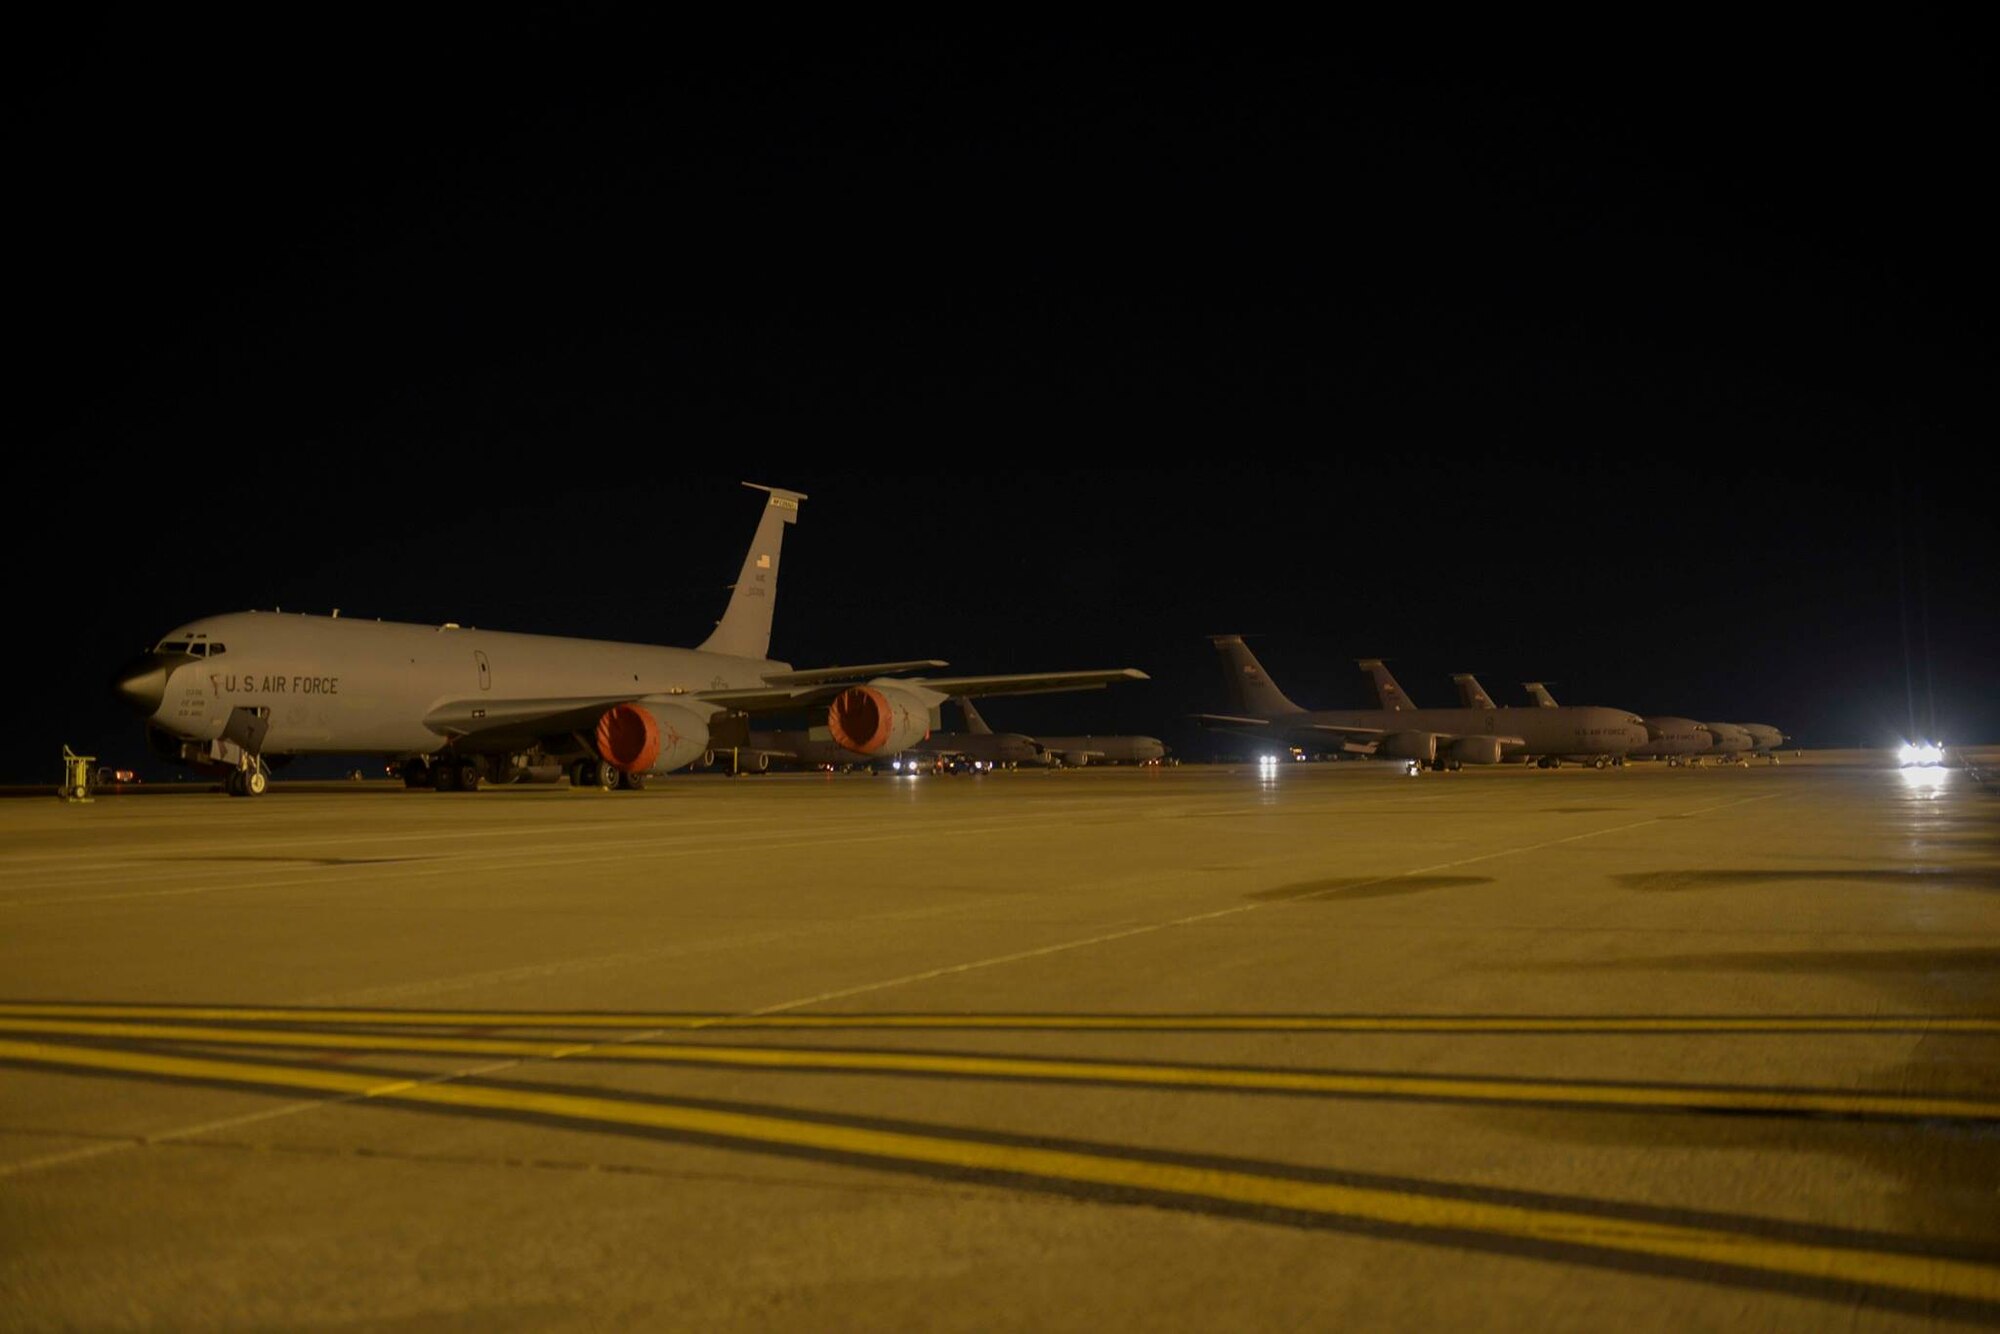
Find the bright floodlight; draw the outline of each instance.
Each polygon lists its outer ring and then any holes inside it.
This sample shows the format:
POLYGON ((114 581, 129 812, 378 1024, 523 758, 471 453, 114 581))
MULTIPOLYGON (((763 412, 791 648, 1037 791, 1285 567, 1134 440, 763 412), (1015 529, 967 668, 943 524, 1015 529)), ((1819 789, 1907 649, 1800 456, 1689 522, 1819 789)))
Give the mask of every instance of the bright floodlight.
POLYGON ((1943 748, 1934 742, 1925 741, 1921 743, 1905 743, 1898 751, 1899 762, 1905 767, 1918 766, 1934 766, 1942 764, 1944 756, 1943 748))

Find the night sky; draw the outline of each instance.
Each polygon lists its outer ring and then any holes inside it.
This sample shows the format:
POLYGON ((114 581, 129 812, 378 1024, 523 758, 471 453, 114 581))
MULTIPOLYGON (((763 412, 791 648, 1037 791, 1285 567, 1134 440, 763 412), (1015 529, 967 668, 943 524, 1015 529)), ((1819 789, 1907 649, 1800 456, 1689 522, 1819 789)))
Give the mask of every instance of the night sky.
POLYGON ((360 32, 139 28, 106 20, 26 35, 28 76, 12 90, 17 420, 7 461, 17 630, 1 780, 53 780, 61 744, 143 762, 143 737, 106 691, 119 663, 183 619, 255 606, 687 645, 707 634, 758 514, 749 479, 810 493, 785 552, 774 653, 801 666, 934 655, 967 672, 1138 665, 1154 683, 1101 694, 994 702, 996 727, 1150 732, 1192 745, 1181 715, 1222 705, 1208 633, 1246 632, 1280 684, 1309 708, 1371 704, 1356 656, 1385 656, 1419 704, 1452 703, 1451 671, 1474 671, 1504 704, 1541 678, 1565 701, 1778 725, 1808 745, 1888 744, 1931 707, 1946 741, 2000 740, 2000 497, 1995 496, 1994 68, 1946 28, 1809 53, 1779 42, 1646 56, 1435 59, 1303 35, 1093 44, 983 39, 772 45, 606 22, 360 32))

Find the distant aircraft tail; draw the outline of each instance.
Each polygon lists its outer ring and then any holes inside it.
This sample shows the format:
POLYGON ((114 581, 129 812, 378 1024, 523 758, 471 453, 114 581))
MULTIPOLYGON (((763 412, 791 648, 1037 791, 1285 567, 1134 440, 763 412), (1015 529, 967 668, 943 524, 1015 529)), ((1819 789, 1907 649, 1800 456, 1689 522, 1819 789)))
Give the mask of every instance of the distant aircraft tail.
POLYGON ((1391 711, 1407 711, 1415 708, 1414 704, 1393 678, 1382 660, 1374 659, 1359 660, 1358 665, 1364 670, 1370 672, 1375 682, 1381 707, 1391 711))
POLYGON ((956 701, 964 716, 968 733, 975 735, 991 735, 991 729, 976 709, 970 698, 960 697, 956 701))
POLYGON ((1283 694, 1265 672, 1261 664, 1238 634, 1210 637, 1222 659, 1224 678, 1224 689, 1231 707, 1244 713, 1267 719, 1305 712, 1283 694))
POLYGON ((743 485, 768 493, 768 499, 727 606, 713 633, 699 647, 700 651, 757 659, 768 658, 783 527, 796 522, 802 493, 747 483, 743 485))
POLYGON ((1495 703, 1472 674, 1457 674, 1452 677, 1458 688, 1461 706, 1467 708, 1496 709, 1495 703))
POLYGON ((1558 707, 1557 703, 1544 684, 1539 682, 1523 682, 1523 688, 1539 707, 1548 708, 1558 707))

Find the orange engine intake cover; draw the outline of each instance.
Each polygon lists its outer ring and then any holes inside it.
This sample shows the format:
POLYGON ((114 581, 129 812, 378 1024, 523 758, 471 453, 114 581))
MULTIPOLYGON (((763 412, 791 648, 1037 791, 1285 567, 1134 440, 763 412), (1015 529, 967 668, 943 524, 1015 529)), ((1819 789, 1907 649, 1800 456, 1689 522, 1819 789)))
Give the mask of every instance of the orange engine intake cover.
POLYGON ((602 714, 595 729, 595 746, 600 759, 627 773, 646 771, 658 756, 661 738, 658 726, 652 715, 640 705, 628 703, 613 706, 602 714))
POLYGON ((836 697, 829 709, 828 726, 833 738, 846 749, 861 754, 872 754, 883 747, 894 726, 894 709, 878 690, 857 685, 846 690, 836 697))

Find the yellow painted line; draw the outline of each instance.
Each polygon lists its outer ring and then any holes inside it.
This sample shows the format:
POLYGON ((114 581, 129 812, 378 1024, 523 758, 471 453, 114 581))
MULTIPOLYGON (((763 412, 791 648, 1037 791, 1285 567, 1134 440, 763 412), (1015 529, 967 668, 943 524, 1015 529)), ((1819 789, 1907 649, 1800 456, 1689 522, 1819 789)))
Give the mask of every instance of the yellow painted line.
POLYGON ((1992 1305, 2000 1304, 2000 1267, 1965 1260, 1775 1238, 1717 1228, 1605 1217, 1558 1208, 1448 1198, 1390 1189, 1278 1178, 1229 1168, 1164 1163, 1110 1153, 993 1143, 925 1133, 826 1124, 778 1115, 632 1102, 590 1095, 400 1080, 344 1071, 0 1040, 0 1059, 124 1074, 296 1089, 415 1105, 543 1117, 578 1123, 713 1137, 748 1145, 854 1156, 896 1166, 1003 1174, 1072 1186, 1093 1186, 1424 1231, 1546 1243, 1619 1255, 1713 1265, 1776 1276, 1887 1289, 1992 1305))
POLYGON ((1668 1084, 1609 1084, 1563 1081, 1282 1070, 1017 1056, 785 1049, 699 1044, 576 1041, 322 1032, 0 1017, 0 1032, 293 1049, 432 1055, 465 1055, 550 1060, 577 1058, 626 1063, 693 1064, 775 1071, 900 1074, 1111 1084, 1162 1089, 1430 1099, 1621 1109, 1660 1109, 1930 1119, 2000 1120, 2000 1099, 1741 1087, 1707 1088, 1668 1084))
POLYGON ((0 1016, 340 1024, 429 1027, 651 1029, 883 1029, 1105 1031, 1586 1034, 1605 1033, 1956 1033, 2000 1035, 2000 1016, 1579 1016, 1413 1015, 1409 1016, 988 1014, 727 1014, 676 1012, 650 1014, 112 1004, 48 1002, 0 1002, 0 1016))

